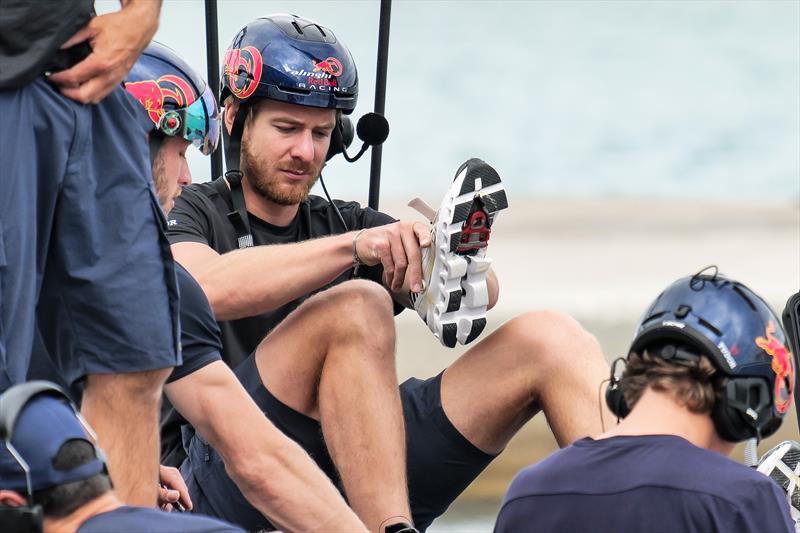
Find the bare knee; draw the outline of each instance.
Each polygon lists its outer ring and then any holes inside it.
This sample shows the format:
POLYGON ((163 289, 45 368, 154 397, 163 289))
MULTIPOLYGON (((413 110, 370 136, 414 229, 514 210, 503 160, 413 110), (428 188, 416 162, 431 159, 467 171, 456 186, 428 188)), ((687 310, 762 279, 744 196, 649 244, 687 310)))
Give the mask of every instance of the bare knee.
POLYGON ((535 366, 538 373, 547 370, 558 371, 565 367, 579 369, 586 361, 602 359, 602 351, 595 337, 580 325, 577 320, 565 313, 551 310, 529 312, 514 318, 500 328, 525 354, 525 359, 535 366))
POLYGON ((393 307, 392 300, 386 289, 374 282, 362 280, 354 280, 341 284, 325 293, 333 311, 337 318, 336 323, 337 329, 354 333, 361 331, 376 334, 385 334, 387 327, 393 328, 393 307))
POLYGON ((164 383, 172 371, 172 367, 148 371, 114 374, 88 374, 84 395, 85 399, 103 400, 109 402, 121 402, 134 401, 138 404, 157 404, 160 400, 164 383))

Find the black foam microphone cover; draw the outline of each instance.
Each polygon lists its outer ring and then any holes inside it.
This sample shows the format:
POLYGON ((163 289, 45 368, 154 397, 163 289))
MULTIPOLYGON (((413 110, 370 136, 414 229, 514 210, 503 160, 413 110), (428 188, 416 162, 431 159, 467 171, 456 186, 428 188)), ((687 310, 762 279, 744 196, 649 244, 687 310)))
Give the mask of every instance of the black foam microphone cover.
POLYGON ((389 132, 389 125, 384 116, 374 112, 370 112, 362 116, 358 121, 356 128, 356 132, 359 138, 365 143, 372 146, 378 145, 382 143, 387 139, 389 132))

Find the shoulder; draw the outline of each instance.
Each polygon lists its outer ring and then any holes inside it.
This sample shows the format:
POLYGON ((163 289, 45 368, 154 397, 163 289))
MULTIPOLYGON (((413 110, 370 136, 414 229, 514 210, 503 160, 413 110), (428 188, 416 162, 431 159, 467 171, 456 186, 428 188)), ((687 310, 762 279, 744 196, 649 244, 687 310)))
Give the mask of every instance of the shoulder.
MULTIPOLYGON (((339 210, 351 229, 358 229, 379 226, 391 223, 396 221, 396 219, 387 214, 362 205, 355 201, 345 201, 334 199, 333 203, 339 210)), ((335 210, 332 204, 325 199, 318 196, 311 195, 308 200, 309 209, 312 215, 320 215, 326 217, 335 216, 335 210)))
POLYGON ((99 514, 92 517, 82 524, 77 533, 111 533, 135 531, 148 531, 152 533, 210 533, 214 532, 229 533, 243 533, 241 529, 222 521, 208 517, 197 515, 172 513, 168 513, 152 508, 124 506, 109 512, 99 514))
POLYGON ((564 477, 564 472, 569 469, 581 454, 581 450, 571 445, 548 456, 538 463, 523 468, 513 479, 504 498, 504 504, 517 498, 549 492, 557 488, 564 477))
POLYGON ((202 289, 199 284, 189 272, 179 263, 175 260, 175 269, 181 303, 181 312, 185 308, 194 308, 199 307, 208 307, 210 311, 210 305, 202 289))
POLYGON ((210 182, 200 183, 196 183, 183 187, 180 195, 176 200, 175 206, 177 207, 182 203, 210 205, 220 197, 218 186, 218 181, 224 178, 219 178, 210 182))

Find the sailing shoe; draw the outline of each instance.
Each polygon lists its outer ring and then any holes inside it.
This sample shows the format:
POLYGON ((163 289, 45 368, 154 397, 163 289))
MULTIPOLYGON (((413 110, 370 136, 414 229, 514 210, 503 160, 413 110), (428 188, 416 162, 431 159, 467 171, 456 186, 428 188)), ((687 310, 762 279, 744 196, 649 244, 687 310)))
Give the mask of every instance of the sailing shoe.
POLYGON ((759 462, 757 470, 768 476, 780 486, 786 495, 789 504, 792 517, 796 525, 796 530, 800 530, 800 476, 800 444, 796 441, 783 441, 765 454, 759 462))
POLYGON ((423 289, 418 293, 409 293, 415 309, 442 344, 453 348, 457 343, 468 344, 478 337, 486 325, 485 316, 489 298, 486 277, 491 261, 486 255, 488 242, 497 213, 508 206, 505 189, 497 172, 481 159, 473 158, 462 164, 457 171, 453 182, 442 202, 437 213, 417 198, 408 204, 416 208, 430 220, 433 214, 430 247, 422 249, 423 289))

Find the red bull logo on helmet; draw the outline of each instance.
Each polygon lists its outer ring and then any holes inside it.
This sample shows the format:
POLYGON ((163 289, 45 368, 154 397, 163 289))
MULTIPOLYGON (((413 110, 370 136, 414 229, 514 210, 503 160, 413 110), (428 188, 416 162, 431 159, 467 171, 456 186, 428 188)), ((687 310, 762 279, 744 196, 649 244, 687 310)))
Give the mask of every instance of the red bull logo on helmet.
POLYGON ((133 94, 146 110, 151 120, 157 125, 166 108, 182 108, 186 107, 195 101, 197 97, 192 86, 184 79, 174 75, 166 75, 154 80, 146 80, 138 82, 130 82, 125 85, 126 90, 133 94))
POLYGON ((241 99, 247 98, 254 93, 261 79, 263 67, 263 60, 259 50, 251 45, 241 49, 231 49, 226 52, 224 59, 224 75, 227 79, 232 92, 235 96, 241 99))
POLYGON ((337 58, 333 57, 328 57, 328 58, 319 62, 312 60, 313 66, 313 72, 321 71, 337 77, 341 75, 343 69, 343 65, 337 58))
POLYGON ((787 412, 792 400, 795 378, 792 354, 779 339, 774 336, 776 329, 775 325, 771 320, 766 329, 766 337, 759 336, 755 340, 756 345, 762 349, 772 357, 771 367, 776 375, 774 395, 776 410, 782 414, 787 412))
MULTIPOLYGON (((340 60, 334 57, 329 57, 321 61, 312 60, 312 66, 310 70, 306 68, 294 68, 284 64, 284 71, 296 77, 306 77, 305 83, 301 82, 296 85, 300 88, 315 90, 330 91, 339 92, 339 85, 337 79, 343 72, 343 65, 340 60)), ((347 92, 345 87, 341 92, 347 92)))

